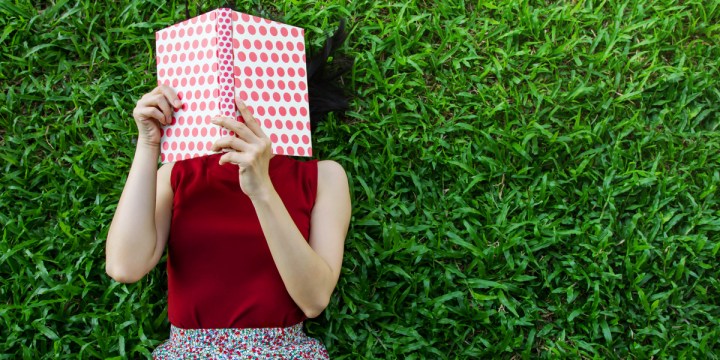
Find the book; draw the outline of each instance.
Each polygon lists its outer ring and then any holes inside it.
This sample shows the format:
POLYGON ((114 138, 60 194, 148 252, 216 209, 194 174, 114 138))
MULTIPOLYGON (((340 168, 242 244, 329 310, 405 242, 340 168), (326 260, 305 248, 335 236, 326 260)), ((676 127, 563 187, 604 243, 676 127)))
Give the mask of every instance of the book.
POLYGON ((183 103, 182 108, 173 113, 171 124, 162 128, 161 151, 161 162, 166 163, 212 154, 211 147, 215 141, 229 134, 225 129, 211 123, 212 117, 219 115, 232 116, 243 121, 236 109, 234 97, 237 93, 258 121, 262 129, 272 142, 272 153, 279 155, 312 156, 304 33, 303 29, 224 8, 220 8, 176 24, 156 32, 156 56, 158 85, 164 84, 174 89, 183 103))

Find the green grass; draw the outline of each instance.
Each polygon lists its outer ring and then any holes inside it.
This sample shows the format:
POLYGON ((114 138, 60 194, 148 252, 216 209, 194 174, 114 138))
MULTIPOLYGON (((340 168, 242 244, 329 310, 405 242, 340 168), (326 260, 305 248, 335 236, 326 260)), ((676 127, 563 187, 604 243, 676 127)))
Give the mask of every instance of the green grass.
MULTIPOLYGON (((353 30, 344 51, 357 57, 355 66, 344 82, 355 96, 351 111, 318 127, 315 137, 316 156, 342 162, 349 174, 354 207, 341 279, 326 312, 306 325, 309 333, 325 342, 333 358, 719 358, 720 348, 720 271, 717 266, 720 241, 720 1, 413 1, 400 2, 299 0, 274 2, 242 1, 239 9, 305 27, 314 45, 344 17, 353 30)), ((35 7, 24 1, 0 0, 0 151, 2 174, 0 185, 0 359, 75 358, 136 358, 147 356, 168 334, 163 263, 146 278, 133 286, 114 283, 104 272, 104 240, 130 164, 137 132, 130 114, 137 99, 155 85, 153 32, 184 18, 184 2, 142 1, 95 2, 87 0, 49 2, 35 7)), ((206 11, 223 3, 202 2, 206 11)))

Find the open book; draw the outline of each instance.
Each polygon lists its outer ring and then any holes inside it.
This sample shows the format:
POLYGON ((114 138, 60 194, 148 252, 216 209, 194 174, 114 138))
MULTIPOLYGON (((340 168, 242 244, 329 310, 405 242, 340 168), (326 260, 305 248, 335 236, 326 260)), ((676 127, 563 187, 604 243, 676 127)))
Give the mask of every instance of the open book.
POLYGON ((174 89, 183 103, 182 109, 174 112, 172 124, 164 127, 161 143, 161 159, 163 163, 187 159, 210 154, 211 144, 228 133, 224 129, 209 122, 216 115, 236 116, 242 121, 236 110, 234 99, 235 93, 241 97, 272 142, 272 153, 281 155, 312 156, 304 35, 303 29, 222 8, 182 22, 156 32, 157 70, 158 84, 164 84, 174 89))

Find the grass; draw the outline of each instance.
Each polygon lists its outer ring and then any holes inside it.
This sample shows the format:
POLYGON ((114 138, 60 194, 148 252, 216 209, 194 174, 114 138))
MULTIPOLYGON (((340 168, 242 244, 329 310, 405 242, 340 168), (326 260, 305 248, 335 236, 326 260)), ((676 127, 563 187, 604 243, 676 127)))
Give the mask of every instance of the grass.
MULTIPOLYGON (((325 343, 333 358, 719 358, 720 348, 720 272, 717 267, 720 240, 720 1, 459 1, 298 1, 241 2, 239 9, 304 27, 314 45, 344 17, 352 30, 345 52, 356 56, 355 68, 344 80, 354 96, 351 111, 318 127, 315 134, 316 156, 340 161, 349 173, 354 209, 341 279, 328 309, 316 320, 306 322, 308 332, 325 343)), ((133 155, 136 130, 130 114, 138 98, 154 86, 154 31, 184 18, 184 2, 150 1, 95 2, 87 0, 47 2, 41 5, 5 0, 0 2, 0 151, 2 174, 0 185, 0 358, 144 358, 168 335, 163 264, 136 285, 116 284, 104 274, 104 240, 133 155)), ((202 6, 205 11, 223 4, 212 0, 202 6)))

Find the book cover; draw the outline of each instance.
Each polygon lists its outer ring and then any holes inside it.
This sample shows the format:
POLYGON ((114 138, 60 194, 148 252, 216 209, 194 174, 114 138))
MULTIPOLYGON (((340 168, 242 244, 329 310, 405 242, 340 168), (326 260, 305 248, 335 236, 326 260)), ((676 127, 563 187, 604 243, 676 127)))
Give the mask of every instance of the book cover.
POLYGON ((174 89, 183 103, 182 108, 174 112, 171 125, 164 126, 161 142, 161 159, 163 163, 188 159, 213 153, 210 145, 229 133, 209 121, 216 115, 236 116, 242 121, 235 109, 234 95, 239 94, 272 142, 272 152, 279 155, 312 156, 309 114, 304 35, 303 29, 227 9, 220 8, 179 23, 156 32, 156 55, 158 84, 164 84, 174 89))

